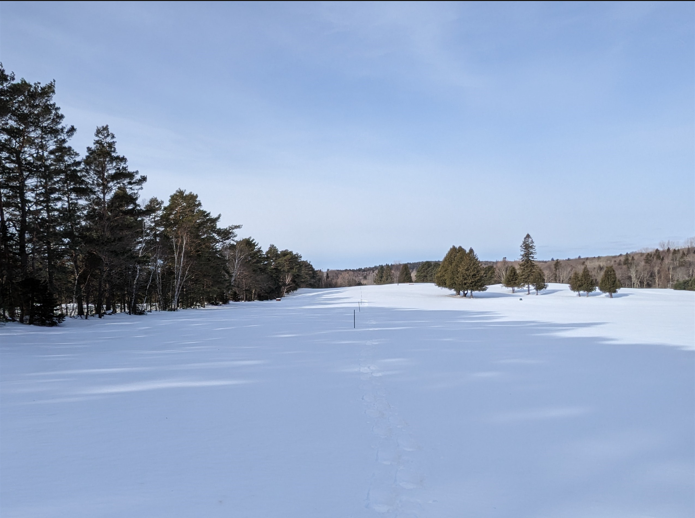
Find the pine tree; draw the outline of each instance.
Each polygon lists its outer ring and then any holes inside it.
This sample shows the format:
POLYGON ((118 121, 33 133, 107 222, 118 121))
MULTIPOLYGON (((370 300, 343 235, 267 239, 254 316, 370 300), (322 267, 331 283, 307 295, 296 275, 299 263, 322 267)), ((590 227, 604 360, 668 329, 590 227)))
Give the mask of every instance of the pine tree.
POLYGON ((545 282, 545 277, 543 271, 540 267, 537 267, 532 280, 532 284, 537 295, 541 291, 547 288, 547 284, 545 282))
POLYGON ((411 283, 413 282, 411 273, 409 268, 407 264, 403 264, 401 267, 398 278, 398 282, 401 283, 411 283))
POLYGON ((141 227, 138 194, 147 177, 128 169, 126 157, 117 154, 115 136, 111 133, 107 125, 96 128, 93 146, 87 148, 87 153, 83 161, 86 180, 90 190, 88 202, 88 216, 90 224, 88 230, 87 245, 91 258, 90 263, 92 276, 97 278, 95 313, 101 318, 105 311, 111 310, 118 276, 116 271, 134 264, 135 258, 133 252, 137 232, 141 227))
POLYGON ((581 277, 578 271, 574 271, 569 281, 569 286, 571 291, 576 292, 579 297, 582 290, 582 286, 581 277))
POLYGON ((588 297, 590 293, 596 290, 596 283, 594 279, 591 275, 589 271, 587 266, 585 265, 582 272, 580 276, 580 283, 581 291, 585 291, 588 297))
POLYGON ((504 286, 512 289, 512 294, 516 288, 520 287, 519 277, 516 269, 512 264, 509 268, 505 276, 504 282, 504 286))
POLYGON ((603 292, 608 294, 612 298, 614 293, 615 293, 622 287, 620 282, 612 265, 606 268, 600 280, 599 285, 599 289, 603 292))
POLYGON ((521 253, 519 273, 519 280, 521 285, 525 285, 527 288, 527 294, 530 294, 530 287, 533 281, 533 277, 535 272, 536 266, 534 259, 536 250, 533 240, 529 234, 527 234, 524 239, 520 247, 521 253))

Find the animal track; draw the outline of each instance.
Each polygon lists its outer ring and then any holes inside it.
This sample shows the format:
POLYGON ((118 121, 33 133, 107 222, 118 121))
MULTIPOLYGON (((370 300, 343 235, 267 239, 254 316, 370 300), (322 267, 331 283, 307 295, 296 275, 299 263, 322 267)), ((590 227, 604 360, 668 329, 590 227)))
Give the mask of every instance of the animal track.
POLYGON ((370 487, 368 491, 366 506, 374 511, 387 517, 402 518, 418 518, 422 511, 421 501, 417 497, 417 490, 424 487, 424 476, 419 468, 418 455, 419 446, 409 429, 407 422, 389 402, 382 381, 383 374, 374 358, 379 341, 367 341, 363 347, 360 368, 365 413, 373 422, 374 446, 376 451, 375 466, 370 487))

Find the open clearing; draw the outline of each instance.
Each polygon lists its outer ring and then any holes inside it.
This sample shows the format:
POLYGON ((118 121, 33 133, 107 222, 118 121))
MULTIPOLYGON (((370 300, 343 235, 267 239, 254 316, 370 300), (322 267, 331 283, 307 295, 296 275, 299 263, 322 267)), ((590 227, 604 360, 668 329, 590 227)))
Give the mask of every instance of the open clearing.
POLYGON ((70 320, 58 328, 47 329, 8 324, 0 329, 0 517, 31 517, 411 517, 608 518, 639 517, 692 518, 695 514, 695 292, 622 289, 613 300, 602 294, 578 298, 562 285, 552 285, 541 297, 495 287, 466 301, 431 285, 387 285, 325 290, 301 290, 280 302, 233 303, 223 307, 139 316, 118 315, 86 321, 70 320))

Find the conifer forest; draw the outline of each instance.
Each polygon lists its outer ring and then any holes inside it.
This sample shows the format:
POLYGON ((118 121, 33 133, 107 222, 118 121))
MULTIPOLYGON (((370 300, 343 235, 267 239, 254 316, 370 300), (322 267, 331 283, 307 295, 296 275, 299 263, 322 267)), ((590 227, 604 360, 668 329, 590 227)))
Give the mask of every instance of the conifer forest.
POLYGON ((225 303, 231 300, 260 300, 281 297, 298 288, 314 286, 319 276, 310 263, 294 252, 271 246, 264 251, 252 237, 237 239, 241 225, 219 226, 220 217, 208 213, 196 194, 178 189, 166 201, 155 198, 143 200, 138 196, 147 177, 129 166, 127 158, 118 153, 116 137, 106 124, 95 129, 93 144, 82 155, 70 145, 76 129, 67 123, 54 99, 55 83, 29 83, 0 66, 0 297, 0 318, 35 325, 55 325, 67 316, 98 317, 114 312, 137 314, 154 310, 171 310, 225 303))

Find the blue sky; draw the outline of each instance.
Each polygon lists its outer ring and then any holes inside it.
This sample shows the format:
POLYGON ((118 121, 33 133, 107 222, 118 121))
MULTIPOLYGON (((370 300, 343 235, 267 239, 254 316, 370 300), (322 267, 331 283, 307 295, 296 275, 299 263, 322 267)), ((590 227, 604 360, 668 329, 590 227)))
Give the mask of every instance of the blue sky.
POLYGON ((73 144, 83 154, 97 125, 109 124, 132 168, 149 176, 142 196, 166 199, 177 187, 198 193, 205 207, 227 224, 244 224, 239 235, 297 251, 319 268, 359 267, 388 262, 440 259, 452 244, 473 247, 482 259, 515 258, 525 233, 533 235, 541 259, 625 252, 695 235, 695 3, 406 3, 342 4, 33 3, 0 2, 0 62, 28 81, 57 81, 57 102, 78 132, 73 144))

